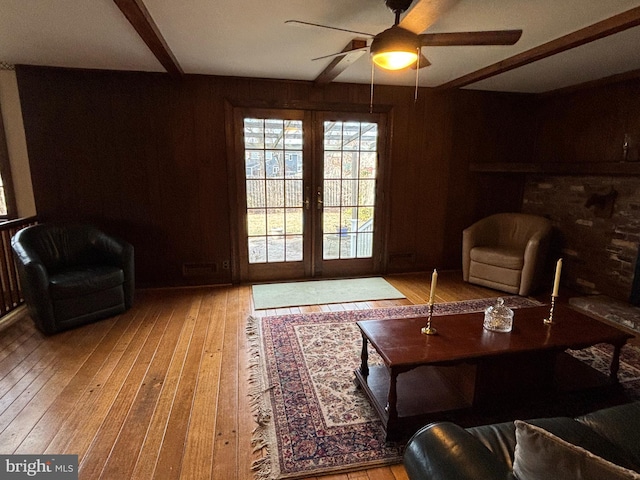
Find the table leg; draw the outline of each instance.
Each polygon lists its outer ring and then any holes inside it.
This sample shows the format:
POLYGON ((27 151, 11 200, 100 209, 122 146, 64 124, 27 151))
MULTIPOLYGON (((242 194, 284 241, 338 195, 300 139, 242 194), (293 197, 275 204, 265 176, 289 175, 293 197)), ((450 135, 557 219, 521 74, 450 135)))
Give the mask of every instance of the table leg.
POLYGON ((619 343, 613 345, 614 349, 610 367, 610 377, 613 381, 618 382, 619 380, 618 378, 619 364, 621 349, 625 342, 619 343))
POLYGON ((363 332, 362 337, 361 363, 360 372, 363 377, 367 377, 369 373, 368 360, 368 342, 367 338, 363 332))
POLYGON ((388 402, 386 408, 388 414, 387 431, 388 432, 392 429, 393 425, 398 419, 397 404, 397 382, 398 372, 393 368, 391 368, 389 374, 390 372, 390 378, 388 398, 388 402))

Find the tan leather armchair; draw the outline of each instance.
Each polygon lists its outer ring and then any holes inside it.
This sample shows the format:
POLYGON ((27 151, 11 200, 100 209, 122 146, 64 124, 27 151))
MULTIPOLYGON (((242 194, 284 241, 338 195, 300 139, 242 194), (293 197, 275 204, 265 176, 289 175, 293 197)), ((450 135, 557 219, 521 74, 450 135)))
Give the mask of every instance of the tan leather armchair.
POLYGON ((540 276, 543 272, 549 246, 552 229, 552 224, 548 219, 536 215, 516 213, 503 213, 490 216, 480 220, 463 231, 462 261, 464 281, 506 292, 526 296, 535 290, 540 276))

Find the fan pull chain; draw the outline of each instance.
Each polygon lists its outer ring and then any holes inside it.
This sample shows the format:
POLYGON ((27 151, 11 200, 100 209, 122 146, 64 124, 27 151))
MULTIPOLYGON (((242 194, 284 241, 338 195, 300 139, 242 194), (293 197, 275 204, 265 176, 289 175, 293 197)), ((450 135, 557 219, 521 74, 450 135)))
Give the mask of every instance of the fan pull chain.
POLYGON ((421 52, 419 47, 417 50, 418 54, 416 62, 416 78, 415 87, 414 104, 417 103, 418 97, 419 78, 420 64, 420 60, 421 52))
POLYGON ((370 97, 370 109, 369 113, 373 113, 374 90, 374 73, 375 69, 373 61, 371 61, 371 76, 370 97))

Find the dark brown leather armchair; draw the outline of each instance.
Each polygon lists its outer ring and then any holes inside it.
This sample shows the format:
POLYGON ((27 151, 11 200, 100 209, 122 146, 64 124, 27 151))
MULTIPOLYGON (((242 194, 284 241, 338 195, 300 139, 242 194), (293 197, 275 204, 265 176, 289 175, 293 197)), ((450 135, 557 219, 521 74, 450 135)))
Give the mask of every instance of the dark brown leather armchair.
POLYGON ((134 276, 134 250, 131 245, 88 225, 67 225, 39 224, 20 230, 12 239, 12 246, 24 298, 30 314, 36 325, 43 333, 50 334, 121 313, 130 308, 133 302, 135 285, 134 276))
POLYGON ((410 480, 511 480, 531 478, 568 479, 598 478, 603 479, 634 479, 640 477, 640 402, 636 401, 595 411, 578 417, 557 417, 532 419, 525 422, 545 432, 535 442, 519 434, 523 431, 513 421, 483 425, 466 429, 449 422, 432 423, 420 429, 409 441, 405 448, 403 462, 410 480))
POLYGON ((517 213, 500 213, 481 219, 463 231, 462 264, 464 281, 519 295, 526 296, 534 291, 543 272, 552 232, 552 224, 548 219, 536 215, 517 213))

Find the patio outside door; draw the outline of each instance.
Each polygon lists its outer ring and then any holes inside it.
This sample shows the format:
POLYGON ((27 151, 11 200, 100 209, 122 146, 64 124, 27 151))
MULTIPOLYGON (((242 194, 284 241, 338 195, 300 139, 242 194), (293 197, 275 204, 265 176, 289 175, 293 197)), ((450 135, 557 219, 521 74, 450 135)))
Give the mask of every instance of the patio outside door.
POLYGON ((334 113, 296 110, 242 110, 235 115, 236 143, 240 166, 238 188, 240 277, 242 281, 278 280, 317 277, 340 277, 375 273, 379 266, 377 253, 382 240, 378 198, 380 154, 384 145, 384 124, 382 115, 334 113))

